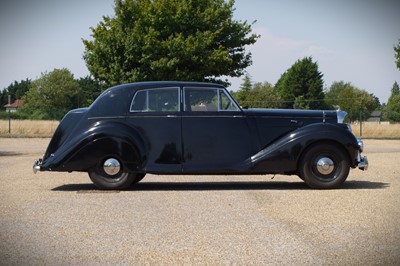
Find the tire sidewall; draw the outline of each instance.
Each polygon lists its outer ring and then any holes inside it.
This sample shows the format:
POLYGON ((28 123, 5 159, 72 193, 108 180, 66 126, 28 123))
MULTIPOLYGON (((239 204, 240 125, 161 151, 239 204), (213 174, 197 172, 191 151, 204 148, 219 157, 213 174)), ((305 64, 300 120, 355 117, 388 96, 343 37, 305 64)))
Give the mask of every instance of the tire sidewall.
POLYGON ((330 189, 339 187, 347 179, 350 169, 350 165, 347 154, 345 152, 342 148, 332 144, 318 144, 313 146, 307 150, 302 158, 300 168, 300 175, 302 178, 310 187, 320 189, 330 189), (333 161, 334 165, 334 169, 332 173, 328 175, 324 175, 320 173, 316 170, 316 161, 323 157, 328 157, 333 161))
POLYGON ((89 176, 91 180, 98 188, 103 189, 125 189, 129 187, 132 183, 132 178, 129 178, 130 174, 124 173, 119 173, 118 176, 108 176, 104 171, 100 171, 97 169, 95 169, 89 172, 89 176))
POLYGON ((102 165, 105 160, 103 160, 95 167, 88 172, 89 176, 92 181, 98 188, 103 189, 116 190, 121 189, 125 189, 129 188, 133 184, 139 182, 144 176, 144 174, 136 173, 127 173, 123 171, 123 166, 121 169, 116 175, 108 175, 103 169, 102 165))

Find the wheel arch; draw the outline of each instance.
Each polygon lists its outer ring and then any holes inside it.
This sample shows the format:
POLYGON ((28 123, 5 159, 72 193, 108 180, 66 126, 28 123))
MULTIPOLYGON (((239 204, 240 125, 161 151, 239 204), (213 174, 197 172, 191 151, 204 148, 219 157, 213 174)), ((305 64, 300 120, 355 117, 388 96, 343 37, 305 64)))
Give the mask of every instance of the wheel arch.
POLYGON ((305 151, 307 149, 313 145, 317 145, 321 143, 332 143, 341 147, 345 150, 349 157, 350 162, 352 159, 350 158, 356 158, 357 153, 358 149, 358 145, 356 137, 346 128, 340 125, 335 124, 321 123, 315 123, 298 129, 296 133, 290 135, 294 141, 298 140, 298 141, 302 140, 302 149, 301 149, 297 159, 301 158, 305 151))
POLYGON ((106 159, 113 158, 117 159, 120 163, 125 172, 140 172, 143 167, 145 163, 145 156, 136 142, 128 139, 119 137, 114 135, 105 137, 100 136, 93 141, 94 142, 89 143, 84 147, 75 155, 78 158, 84 156, 91 156, 91 164, 86 165, 84 169, 88 169, 95 166, 99 163, 103 163, 106 159))
POLYGON ((61 149, 54 156, 54 160, 52 168, 53 171, 87 171, 101 161, 109 157, 117 157, 121 162, 124 168, 128 172, 141 172, 147 161, 147 147, 146 143, 138 130, 127 125, 121 122, 111 121, 100 121, 95 123, 87 130, 83 133, 79 134, 61 149))
POLYGON ((347 156, 346 160, 348 160, 350 164, 352 164, 351 155, 349 151, 344 144, 339 141, 335 139, 330 138, 322 139, 316 140, 310 143, 306 146, 304 148, 300 153, 298 156, 297 161, 297 169, 300 169, 300 165, 302 160, 307 152, 316 146, 323 145, 333 145, 340 148, 347 156))

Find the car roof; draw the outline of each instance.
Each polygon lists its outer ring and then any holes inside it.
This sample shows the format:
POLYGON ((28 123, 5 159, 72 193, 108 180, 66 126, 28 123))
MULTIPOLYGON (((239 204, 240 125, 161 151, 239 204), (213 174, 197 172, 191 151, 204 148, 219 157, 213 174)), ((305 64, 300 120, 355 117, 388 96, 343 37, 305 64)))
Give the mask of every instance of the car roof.
POLYGON ((205 88, 210 87, 224 88, 224 86, 220 84, 205 82, 180 81, 146 81, 144 82, 138 82, 123 84, 112 87, 114 89, 125 88, 129 87, 130 88, 142 89, 151 88, 175 87, 197 87, 201 88, 201 87, 205 88))

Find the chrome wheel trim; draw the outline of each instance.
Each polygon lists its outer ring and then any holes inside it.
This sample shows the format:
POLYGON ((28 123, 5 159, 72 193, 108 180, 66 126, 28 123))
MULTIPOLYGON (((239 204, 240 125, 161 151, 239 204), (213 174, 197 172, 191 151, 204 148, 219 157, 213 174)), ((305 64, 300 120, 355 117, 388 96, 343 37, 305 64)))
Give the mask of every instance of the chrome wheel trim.
POLYGON ((320 157, 316 163, 316 168, 319 173, 323 175, 327 175, 331 174, 334 170, 335 166, 333 160, 328 157, 322 157, 321 159, 320 157))
POLYGON ((120 171, 121 167, 120 163, 117 159, 113 158, 110 158, 105 161, 103 165, 103 169, 106 174, 110 176, 114 176, 118 174, 120 171))

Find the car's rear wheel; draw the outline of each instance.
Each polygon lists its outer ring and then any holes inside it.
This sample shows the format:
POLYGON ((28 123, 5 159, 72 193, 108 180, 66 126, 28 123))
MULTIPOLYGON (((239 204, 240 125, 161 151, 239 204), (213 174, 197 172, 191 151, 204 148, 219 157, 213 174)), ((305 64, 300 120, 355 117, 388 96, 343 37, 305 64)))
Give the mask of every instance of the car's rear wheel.
POLYGON ((348 157, 345 151, 341 147, 328 143, 326 144, 318 144, 313 146, 306 151, 302 157, 299 167, 299 172, 300 176, 310 187, 320 189, 330 189, 339 187, 347 179, 350 169, 350 165, 348 157))
POLYGON ((103 161, 102 161, 95 167, 89 171, 89 176, 92 181, 98 188, 103 189, 113 190, 126 189, 130 187, 131 185, 140 181, 144 178, 145 174, 139 173, 128 173, 123 171, 123 168, 119 160, 115 158, 109 158, 103 161))

